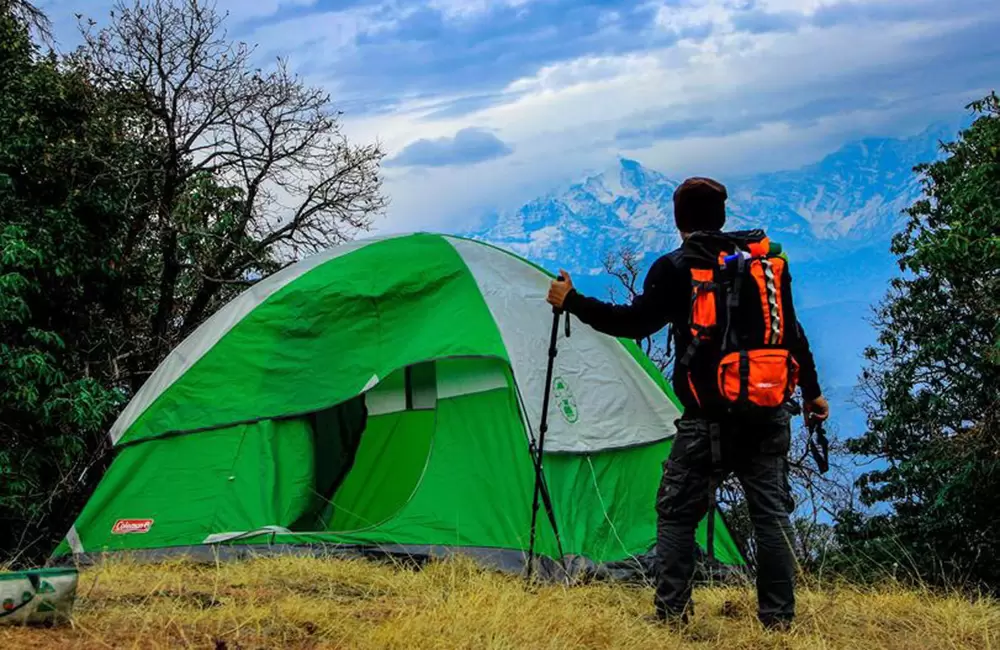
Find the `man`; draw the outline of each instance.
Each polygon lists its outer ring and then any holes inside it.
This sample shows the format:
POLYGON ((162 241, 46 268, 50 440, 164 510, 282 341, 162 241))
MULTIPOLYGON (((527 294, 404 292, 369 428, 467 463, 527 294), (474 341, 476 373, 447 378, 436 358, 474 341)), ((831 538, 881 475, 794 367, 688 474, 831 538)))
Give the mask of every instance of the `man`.
MULTIPOLYGON (((726 409, 701 407, 696 391, 675 363, 672 384, 684 408, 657 497, 657 565, 656 614, 661 620, 686 621, 691 607, 691 584, 694 568, 694 531, 708 509, 712 472, 735 473, 745 492, 758 547, 758 618, 767 628, 787 627, 794 618, 795 561, 791 545, 792 533, 789 516, 794 506, 788 479, 787 455, 791 436, 791 412, 781 407, 756 416, 736 415, 726 409), (713 450, 710 430, 719 442, 713 450), (721 457, 721 467, 716 467, 712 457, 721 457)), ((548 303, 563 309, 596 330, 612 336, 642 339, 671 324, 677 354, 683 354, 692 340, 689 324, 692 289, 690 264, 680 248, 656 260, 644 281, 642 293, 629 305, 615 305, 579 294, 565 270, 549 290, 548 303)), ((725 223, 726 188, 714 180, 697 177, 686 180, 673 194, 675 223, 685 241, 694 231, 721 231, 725 223)), ((785 279, 783 299, 787 321, 794 325, 787 334, 787 345, 799 366, 799 380, 807 417, 825 421, 830 409, 821 392, 814 362, 805 334, 794 315, 789 275, 785 279)), ((699 361, 696 354, 690 363, 692 372, 699 361)))

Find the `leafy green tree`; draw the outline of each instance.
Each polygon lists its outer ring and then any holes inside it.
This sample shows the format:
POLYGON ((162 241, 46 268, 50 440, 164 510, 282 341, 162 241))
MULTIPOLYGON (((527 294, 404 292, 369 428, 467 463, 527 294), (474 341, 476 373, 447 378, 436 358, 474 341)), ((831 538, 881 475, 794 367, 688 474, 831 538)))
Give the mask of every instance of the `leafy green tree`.
POLYGON ((31 2, 0 2, 0 343, 0 550, 16 550, 24 560, 46 553, 66 529, 109 460, 106 433, 111 421, 171 348, 231 298, 262 277, 310 253, 366 231, 385 204, 377 171, 382 154, 376 145, 354 146, 342 133, 328 94, 304 84, 281 63, 268 72, 252 65, 253 47, 227 39, 222 18, 202 0, 118 2, 105 28, 84 27, 85 44, 70 56, 42 55, 29 36, 48 24, 31 2))
POLYGON ((30 40, 28 24, 8 12, 0 14, 0 414, 0 548, 19 550, 27 558, 48 550, 44 543, 65 531, 67 513, 78 505, 71 497, 124 396, 110 380, 118 336, 108 310, 132 308, 128 303, 109 304, 110 290, 122 277, 112 262, 146 189, 141 178, 129 185, 122 183, 122 170, 144 168, 150 160, 150 143, 136 138, 111 99, 97 94, 82 71, 61 64, 54 55, 41 56, 30 40))
POLYGON ((866 520, 853 513, 843 516, 838 539, 859 558, 866 558, 929 582, 984 585, 1000 589, 1000 375, 1000 99, 994 93, 969 105, 977 117, 955 142, 942 145, 946 157, 914 168, 924 176, 925 196, 908 209, 908 222, 891 244, 903 275, 893 280, 889 294, 877 313, 876 324, 880 331, 877 344, 866 352, 868 363, 861 379, 868 398, 868 432, 849 443, 853 452, 882 460, 884 467, 860 476, 862 503, 886 506, 887 511, 866 520))

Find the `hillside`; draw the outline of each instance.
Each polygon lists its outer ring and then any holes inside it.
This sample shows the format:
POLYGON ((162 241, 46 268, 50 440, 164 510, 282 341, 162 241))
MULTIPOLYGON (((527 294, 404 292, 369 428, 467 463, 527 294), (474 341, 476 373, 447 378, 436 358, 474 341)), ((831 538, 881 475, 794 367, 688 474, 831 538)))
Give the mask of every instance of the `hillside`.
POLYGON ((530 589, 519 578, 482 571, 463 561, 444 562, 419 571, 376 565, 367 561, 324 560, 286 557, 216 566, 110 564, 82 573, 74 624, 51 629, 0 627, 0 647, 82 649, 117 647, 245 649, 398 648, 584 648, 821 649, 986 649, 1000 645, 1000 606, 994 603, 901 590, 891 587, 867 591, 852 587, 805 590, 801 593, 797 626, 787 634, 765 633, 755 624, 753 592, 748 588, 698 588, 695 595, 699 609, 688 630, 672 632, 643 620, 651 609, 649 589, 603 584, 569 587, 547 586, 530 589))

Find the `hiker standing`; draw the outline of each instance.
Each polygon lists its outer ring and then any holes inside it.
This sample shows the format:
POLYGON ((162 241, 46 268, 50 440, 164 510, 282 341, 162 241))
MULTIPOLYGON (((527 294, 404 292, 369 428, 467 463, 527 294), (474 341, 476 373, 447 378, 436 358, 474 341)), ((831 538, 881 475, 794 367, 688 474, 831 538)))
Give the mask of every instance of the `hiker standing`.
POLYGON ((670 325, 677 357, 672 376, 673 387, 684 408, 657 496, 657 562, 656 615, 663 620, 686 620, 691 607, 691 585, 694 569, 694 539, 696 527, 714 502, 715 487, 731 472, 736 475, 744 490, 758 546, 758 617, 766 627, 785 627, 795 616, 795 564, 790 517, 794 504, 787 476, 792 413, 787 407, 794 389, 801 386, 806 417, 821 421, 829 416, 829 407, 820 390, 815 365, 805 333, 796 318, 787 263, 761 230, 724 233, 726 188, 714 180, 695 177, 679 185, 673 196, 675 221, 684 242, 678 249, 657 259, 648 272, 641 292, 630 305, 614 305, 578 293, 566 271, 550 287, 547 301, 604 334, 640 340, 670 325))

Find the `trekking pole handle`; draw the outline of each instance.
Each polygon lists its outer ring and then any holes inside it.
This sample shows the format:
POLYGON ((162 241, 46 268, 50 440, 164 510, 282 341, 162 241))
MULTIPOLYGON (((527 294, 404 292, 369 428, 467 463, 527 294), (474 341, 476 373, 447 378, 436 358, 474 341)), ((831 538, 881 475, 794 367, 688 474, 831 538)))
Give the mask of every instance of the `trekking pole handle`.
MULTIPOLYGON (((563 311, 563 309, 555 306, 552 307, 553 314, 560 315, 563 311)), ((565 278, 560 274, 555 280, 555 282, 561 282, 559 283, 565 282, 565 278)))
MULTIPOLYGON (((565 320, 564 327, 565 337, 568 338, 571 336, 570 315, 567 311, 565 314, 565 320)), ((564 310, 559 308, 553 307, 553 313, 557 315, 563 314, 564 310)), ((564 282, 565 278, 560 274, 555 281, 558 282, 564 282)))

